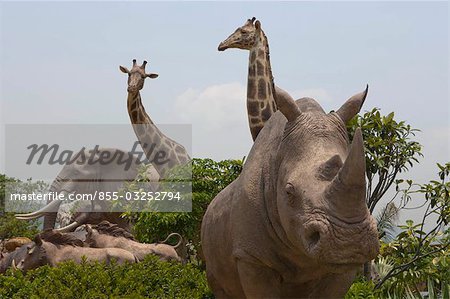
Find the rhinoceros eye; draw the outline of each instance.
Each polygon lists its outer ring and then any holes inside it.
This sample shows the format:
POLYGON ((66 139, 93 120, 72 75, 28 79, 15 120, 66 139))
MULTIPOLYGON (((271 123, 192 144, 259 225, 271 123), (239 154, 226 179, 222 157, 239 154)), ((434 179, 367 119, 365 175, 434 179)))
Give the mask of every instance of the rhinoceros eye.
POLYGON ((293 184, 289 183, 287 183, 285 189, 285 190, 287 194, 287 203, 290 207, 294 208, 298 206, 302 201, 303 193, 305 192, 301 192, 295 188, 293 184))
POLYGON ((290 196, 294 196, 295 194, 295 188, 291 183, 287 183, 286 187, 285 188, 286 193, 290 196))

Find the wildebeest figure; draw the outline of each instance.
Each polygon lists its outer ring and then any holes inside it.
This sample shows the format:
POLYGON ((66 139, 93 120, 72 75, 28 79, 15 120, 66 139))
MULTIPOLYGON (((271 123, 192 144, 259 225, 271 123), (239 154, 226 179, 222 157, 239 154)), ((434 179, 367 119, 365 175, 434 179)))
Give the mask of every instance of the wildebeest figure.
POLYGON ((100 248, 107 248, 111 247, 124 249, 134 254, 139 260, 143 260, 148 255, 157 255, 161 260, 168 261, 172 260, 177 261, 182 261, 175 249, 182 243, 182 238, 179 234, 175 233, 170 234, 163 243, 156 243, 148 244, 137 242, 131 234, 112 224, 105 221, 95 226, 87 225, 87 231, 88 231, 85 242, 91 247, 100 248), (179 242, 175 245, 161 244, 166 242, 171 236, 175 236, 179 237, 179 242))
POLYGON ((23 260, 17 265, 18 268, 25 271, 37 268, 44 265, 48 265, 55 266, 59 263, 67 261, 73 261, 77 263, 81 263, 84 257, 86 261, 94 261, 105 262, 109 264, 114 260, 119 264, 123 264, 127 262, 132 263, 138 262, 138 259, 131 253, 125 250, 117 248, 95 248, 83 247, 84 243, 80 240, 72 236, 51 230, 47 230, 42 233, 35 236, 34 240, 34 244, 27 246, 27 254, 23 260))

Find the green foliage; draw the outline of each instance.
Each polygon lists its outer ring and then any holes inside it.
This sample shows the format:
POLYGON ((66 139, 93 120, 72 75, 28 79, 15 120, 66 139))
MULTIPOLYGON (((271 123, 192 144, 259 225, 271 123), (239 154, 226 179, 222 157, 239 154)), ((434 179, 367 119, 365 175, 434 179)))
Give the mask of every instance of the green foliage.
POLYGON ((378 108, 374 108, 372 111, 366 112, 363 116, 357 115, 348 123, 347 128, 350 136, 353 136, 355 129, 360 127, 362 130, 365 148, 366 162, 366 174, 368 181, 366 201, 371 213, 374 211, 376 205, 385 193, 394 182, 397 174, 402 172, 413 166, 413 162, 418 162, 418 157, 423 155, 421 153, 422 146, 417 142, 410 139, 415 136, 415 134, 418 130, 413 128, 404 121, 397 122, 394 118, 394 112, 389 113, 387 116, 382 116, 378 108))
POLYGON ((450 283, 450 251, 446 249, 439 250, 441 246, 436 236, 423 239, 426 234, 421 228, 421 224, 415 224, 409 219, 406 224, 401 226, 403 230, 392 243, 382 245, 382 254, 388 258, 393 265, 392 269, 384 276, 393 275, 383 283, 381 290, 386 294, 390 294, 400 296, 406 296, 406 291, 409 289, 412 294, 418 293, 418 287, 428 280, 438 287, 442 284, 446 284, 450 283))
POLYGON ((374 293, 374 284, 372 281, 368 281, 363 278, 358 278, 352 285, 347 293, 344 298, 345 299, 373 299, 377 298, 374 293))
POLYGON ((429 292, 446 294, 450 281, 450 229, 448 225, 450 218, 450 201, 449 197, 450 185, 450 162, 443 165, 438 164, 438 180, 433 180, 426 184, 418 185, 418 190, 411 190, 407 193, 423 194, 425 203, 419 206, 424 208, 424 213, 421 222, 416 224, 411 220, 407 220, 406 224, 399 226, 402 230, 392 242, 382 245, 381 255, 390 259, 393 263, 392 269, 377 283, 376 287, 382 290, 385 295, 390 294, 397 296, 416 296, 419 292, 419 286, 427 283, 429 292), (434 226, 430 226, 434 221, 434 226), (428 224, 427 230, 424 228, 428 224))
POLYGON ((180 233, 184 238, 190 242, 194 249, 194 253, 198 251, 200 246, 200 229, 203 216, 211 200, 224 188, 240 175, 243 164, 243 160, 228 160, 217 162, 210 159, 193 159, 192 164, 192 212, 174 212, 160 213, 156 212, 138 213, 126 213, 127 217, 130 217, 134 224, 134 233, 139 241, 149 243, 164 240, 168 234, 175 232, 180 233))
POLYGON ((12 272, 11 270, 5 275, 0 275, 0 298, 62 298, 66 299, 101 298, 213 298, 212 294, 207 285, 205 273, 190 264, 184 265, 173 262, 161 262, 154 256, 148 256, 144 261, 136 264, 117 265, 113 264, 109 266, 99 263, 88 263, 76 264, 72 262, 63 263, 53 268, 46 266, 28 272, 24 274, 18 271, 12 272))
POLYGON ((16 192, 30 192, 34 190, 38 191, 42 190, 45 186, 42 182, 32 183, 30 180, 26 182, 21 182, 15 179, 9 178, 4 175, 0 175, 0 240, 19 236, 31 238, 38 232, 37 225, 37 221, 29 221, 19 220, 14 217, 14 213, 5 212, 5 193, 7 185, 11 185, 14 184, 14 187, 17 188, 16 192))
POLYGON ((390 243, 382 243, 380 254, 375 263, 375 267, 378 277, 375 281, 375 286, 370 282, 358 280, 352 286, 346 298, 370 298, 370 290, 376 298, 422 298, 421 292, 428 292, 428 298, 450 298, 450 227, 448 226, 450 218, 450 162, 444 165, 438 164, 438 179, 422 185, 413 183, 409 180, 407 190, 404 196, 410 198, 412 194, 423 195, 423 204, 418 205, 424 210, 421 222, 415 223, 411 220, 407 220, 405 224, 398 227, 402 230, 390 243), (358 297, 360 292, 362 297, 358 297), (369 293, 364 294, 365 290, 369 293))

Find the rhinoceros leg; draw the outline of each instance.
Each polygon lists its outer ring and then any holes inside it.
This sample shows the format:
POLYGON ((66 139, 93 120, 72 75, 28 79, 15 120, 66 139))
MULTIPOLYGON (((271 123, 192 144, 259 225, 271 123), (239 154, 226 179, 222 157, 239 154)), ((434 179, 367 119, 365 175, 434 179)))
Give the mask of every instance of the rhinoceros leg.
POLYGON ((279 274, 269 268, 254 264, 241 261, 237 261, 237 265, 239 276, 243 290, 245 294, 245 298, 280 298, 281 294, 281 278, 279 274))
POLYGON ((225 291, 221 286, 217 279, 208 271, 207 272, 207 280, 210 287, 214 294, 215 298, 220 299, 224 299, 233 298, 232 296, 228 295, 225 291))

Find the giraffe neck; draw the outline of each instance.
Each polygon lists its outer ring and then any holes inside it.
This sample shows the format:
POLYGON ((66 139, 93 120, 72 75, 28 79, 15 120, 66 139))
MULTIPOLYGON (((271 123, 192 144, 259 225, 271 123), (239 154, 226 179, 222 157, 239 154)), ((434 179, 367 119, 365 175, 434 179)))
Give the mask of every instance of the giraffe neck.
POLYGON ((253 140, 254 141, 267 120, 277 111, 277 106, 275 100, 275 95, 274 82, 270 62, 269 47, 267 38, 261 30, 260 34, 257 38, 255 45, 250 51, 248 73, 247 100, 248 120, 253 140))
POLYGON ((181 145, 166 136, 160 131, 147 114, 141 100, 140 92, 130 93, 129 91, 127 102, 129 116, 135 133, 140 143, 147 158, 153 165, 156 170, 162 179, 167 172, 167 171, 178 165, 183 165, 187 163, 191 160, 185 148, 181 145))

